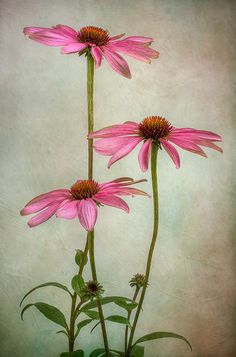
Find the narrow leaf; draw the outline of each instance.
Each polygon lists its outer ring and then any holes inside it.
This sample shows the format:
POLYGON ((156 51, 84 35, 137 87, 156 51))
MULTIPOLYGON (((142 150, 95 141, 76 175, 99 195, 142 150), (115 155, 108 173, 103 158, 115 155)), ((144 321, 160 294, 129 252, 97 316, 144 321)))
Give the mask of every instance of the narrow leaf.
POLYGON ((180 339, 186 342, 192 351, 192 348, 190 344, 185 337, 182 336, 171 332, 154 332, 146 335, 145 335, 137 340, 134 344, 133 347, 139 343, 152 340, 163 338, 175 338, 180 339))
MULTIPOLYGON (((98 348, 100 349, 96 349, 90 353, 89 357, 94 357, 101 356, 99 357, 105 356, 107 355, 103 353, 105 352, 104 348, 98 348)), ((112 357, 114 356, 115 357, 117 356, 124 357, 124 353, 123 352, 112 349, 111 350, 110 348, 109 353, 110 351, 109 356, 112 357)))
POLYGON ((87 316, 94 320, 100 320, 100 317, 98 312, 97 311, 89 310, 85 310, 87 311, 83 311, 87 316))
POLYGON ((82 321, 77 324, 77 330, 75 335, 75 339, 77 337, 81 329, 93 321, 93 319, 86 319, 82 321))
MULTIPOLYGON (((109 297, 104 297, 99 299, 99 300, 102 305, 110 303, 113 303, 121 301, 128 301, 132 302, 132 300, 128 298, 124 297, 116 296, 107 296, 109 297)), ((97 307, 97 303, 96 300, 95 300, 86 304, 81 308, 80 312, 87 310, 97 307)))
POLYGON ((59 330, 61 331, 57 331, 56 334, 61 334, 59 333, 65 334, 68 338, 68 333, 64 330, 59 330))
POLYGON ((134 302, 132 303, 128 303, 124 301, 118 301, 116 302, 115 303, 115 304, 123 308, 128 312, 132 311, 134 309, 138 306, 138 303, 134 302))
POLYGON ((82 262, 83 262, 84 265, 86 265, 88 261, 88 258, 87 257, 82 250, 78 249, 77 251, 76 249, 75 261, 78 266, 81 266, 82 262))
POLYGON ((144 357, 144 347, 142 346, 137 345, 135 346, 134 346, 131 353, 131 357, 144 357))
POLYGON ((130 326, 129 320, 126 318, 122 316, 116 315, 110 315, 112 316, 108 316, 105 320, 111 321, 117 323, 124 324, 130 326))
POLYGON ((45 303, 39 302, 38 303, 30 304, 26 305, 24 309, 22 310, 21 315, 22 321, 24 313, 29 307, 34 306, 48 319, 57 324, 63 327, 68 330, 68 328, 65 317, 61 311, 57 308, 51 305, 45 303))
POLYGON ((20 307, 21 306, 26 297, 34 291, 40 288, 46 287, 49 286, 53 286, 61 289, 65 291, 71 295, 71 294, 67 287, 66 286, 56 282, 47 282, 49 283, 45 283, 35 287, 25 294, 20 303, 20 307))
POLYGON ((96 349, 89 354, 89 357, 96 357, 100 355, 104 352, 104 349, 102 348, 98 348, 100 349, 96 349))
POLYGON ((72 278, 71 285, 73 289, 77 294, 78 295, 80 296, 81 294, 81 290, 83 289, 84 285, 85 285, 84 280, 81 275, 76 275, 72 278))
POLYGON ((84 351, 82 350, 76 350, 78 351, 70 352, 64 352, 60 354, 60 357, 84 357, 84 351))

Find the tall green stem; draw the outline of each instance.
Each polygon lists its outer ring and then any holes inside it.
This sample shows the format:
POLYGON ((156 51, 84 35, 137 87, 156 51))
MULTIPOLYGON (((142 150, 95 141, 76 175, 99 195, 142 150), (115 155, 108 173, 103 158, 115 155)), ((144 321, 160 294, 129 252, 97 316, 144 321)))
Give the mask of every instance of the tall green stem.
MULTIPOLYGON (((89 233, 88 231, 89 239, 89 250, 91 269, 92 273, 92 277, 94 281, 97 281, 97 276, 95 263, 94 250, 94 231, 90 231, 89 233)), ((107 335, 106 330, 105 321, 104 317, 101 303, 98 297, 97 300, 97 304, 100 318, 102 331, 103 336, 104 344, 105 349, 106 357, 109 357, 109 349, 107 335)))
MULTIPOLYGON (((158 146, 155 144, 152 145, 151 162, 151 172, 152 180, 153 200, 153 204, 154 222, 153 233, 151 242, 149 250, 147 262, 146 267, 145 275, 147 282, 149 278, 152 260, 153 253, 157 238, 158 228, 158 193, 157 170, 157 158, 158 146)), ((131 356, 130 355, 133 339, 135 331, 139 316, 141 311, 147 288, 147 284, 146 283, 144 287, 143 287, 138 306, 136 312, 130 335, 127 354, 127 357, 131 356)))
MULTIPOLYGON (((125 354, 127 354, 128 340, 128 336, 129 326, 127 325, 125 329, 125 354)), ((135 302, 139 292, 140 288, 141 287, 136 286, 136 287, 133 298, 133 302, 135 302)), ((128 320, 129 321, 130 321, 131 313, 133 311, 129 311, 128 314, 127 318, 128 320)))

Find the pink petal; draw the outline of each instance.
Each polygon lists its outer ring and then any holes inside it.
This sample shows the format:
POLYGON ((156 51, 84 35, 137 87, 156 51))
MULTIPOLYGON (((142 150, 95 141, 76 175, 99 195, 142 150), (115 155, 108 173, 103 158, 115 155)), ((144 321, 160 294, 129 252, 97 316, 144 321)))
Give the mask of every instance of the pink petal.
POLYGON ((102 155, 109 156, 113 155, 122 148, 132 141, 133 137, 127 136, 129 137, 117 137, 100 139, 95 142, 93 146, 96 152, 102 155))
POLYGON ((206 140, 194 140, 194 141, 196 144, 211 148, 212 149, 220 152, 223 153, 223 152, 222 148, 219 147, 210 141, 206 140))
POLYGON ((130 36, 128 37, 123 40, 120 41, 132 41, 136 43, 145 44, 150 43, 154 41, 154 39, 150 37, 138 36, 130 36))
POLYGON ((172 160, 175 163, 177 170, 180 166, 180 158, 178 153, 174 146, 167 141, 168 140, 163 139, 159 139, 163 147, 166 151, 172 160))
POLYGON ((125 33, 122 34, 118 35, 117 35, 109 38, 109 41, 114 41, 118 39, 119 39, 125 35, 125 33))
POLYGON ((182 128, 178 129, 173 127, 170 136, 171 137, 179 138, 180 137, 185 137, 185 139, 191 139, 189 140, 196 139, 205 139, 213 141, 222 141, 222 140, 221 136, 209 131, 192 129, 193 128, 182 128))
POLYGON ((70 27, 66 25, 59 24, 57 25, 53 28, 61 30, 63 32, 67 35, 69 36, 73 36, 74 38, 77 37, 78 33, 77 31, 70 27))
POLYGON ((79 210, 78 217, 81 224, 87 231, 92 231, 95 225, 97 219, 98 209, 96 203, 91 199, 83 199, 85 200, 81 200, 79 204, 79 210))
POLYGON ((111 158, 108 163, 108 168, 110 168, 112 164, 113 164, 117 161, 129 154, 143 139, 139 137, 132 137, 132 142, 130 139, 130 142, 125 146, 114 154, 111 158))
POLYGON ((63 54, 67 54, 79 52, 88 46, 84 43, 74 42, 75 43, 71 43, 61 48, 61 53, 63 54))
POLYGON ((95 131, 89 134, 88 137, 89 138, 104 138, 117 136, 130 135, 137 134, 137 126, 134 125, 129 122, 130 123, 124 123, 122 124, 109 126, 97 131, 95 131))
POLYGON ((130 70, 128 64, 119 54, 114 51, 112 51, 105 46, 103 47, 104 55, 105 57, 112 68, 114 70, 118 73, 125 77, 129 79, 131 78, 131 75, 130 70))
POLYGON ((191 141, 189 141, 182 139, 177 139, 170 137, 169 140, 170 141, 172 142, 183 149, 194 153, 204 157, 208 157, 207 156, 205 153, 198 145, 191 141))
POLYGON ((56 204, 57 203, 59 204, 66 199, 65 198, 61 196, 56 198, 54 197, 50 197, 39 200, 25 206, 20 212, 20 213, 22 216, 31 214, 40 211, 48 206, 52 204, 56 204))
POLYGON ((78 217, 78 211, 79 213, 78 205, 78 201, 76 200, 68 200, 59 207, 56 213, 56 217, 61 218, 68 219, 72 219, 78 217))
POLYGON ((63 28, 63 25, 59 25, 59 27, 55 27, 51 29, 49 28, 45 28, 29 27, 24 29, 24 33, 29 35, 30 38, 36 41, 46 45, 53 46, 61 46, 76 42, 77 42, 77 35, 76 31, 72 34, 73 33, 67 29, 69 28, 63 28))
POLYGON ((34 227, 46 221, 53 216, 57 209, 60 204, 61 203, 57 203, 50 206, 43 211, 32 218, 28 221, 28 225, 31 227, 34 227))
POLYGON ((127 212, 129 212, 129 208, 125 201, 120 198, 115 196, 111 194, 99 193, 97 193, 94 197, 95 200, 103 204, 114 207, 119 208, 126 211, 127 212))
MULTIPOLYGON (((26 35, 30 35, 37 32, 44 31, 46 28, 40 27, 26 27, 23 29, 23 33, 26 35)), ((48 29, 46 30, 50 30, 50 28, 47 28, 48 29)))
POLYGON ((134 45, 131 43, 118 43, 115 45, 110 46, 111 50, 112 48, 116 51, 123 53, 136 59, 144 62, 149 63, 151 62, 151 59, 158 58, 159 54, 160 53, 148 47, 146 47, 138 45, 134 45))
POLYGON ((139 152, 138 158, 140 167, 143 172, 147 171, 148 167, 148 163, 149 163, 152 146, 152 140, 150 139, 148 139, 142 146, 139 152))
POLYGON ((102 60, 102 52, 100 48, 96 46, 94 46, 91 48, 91 52, 94 59, 95 60, 96 68, 100 67, 102 60))
POLYGON ((63 198, 69 198, 71 195, 70 191, 67 189, 58 189, 40 195, 36 197, 27 203, 26 207, 32 204, 33 203, 38 202, 42 200, 52 198, 52 199, 63 198))

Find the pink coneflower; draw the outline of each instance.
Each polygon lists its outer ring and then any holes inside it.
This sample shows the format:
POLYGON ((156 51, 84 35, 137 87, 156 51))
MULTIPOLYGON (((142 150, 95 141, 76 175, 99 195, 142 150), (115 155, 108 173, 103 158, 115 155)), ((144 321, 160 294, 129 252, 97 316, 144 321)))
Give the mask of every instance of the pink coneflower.
POLYGON ((139 152, 138 158, 141 170, 145 172, 148 168, 148 164, 152 145, 155 144, 160 148, 164 148, 177 167, 175 168, 180 168, 180 158, 176 148, 172 145, 174 144, 183 149, 202 156, 207 157, 207 156, 200 146, 208 147, 223 153, 221 148, 214 144, 213 142, 218 142, 222 140, 221 136, 209 131, 192 129, 193 128, 176 128, 169 123, 166 119, 159 116, 153 116, 145 118, 141 123, 139 123, 129 121, 119 125, 113 125, 89 134, 89 138, 102 138, 96 141, 94 145, 95 150, 102 155, 111 156, 108 164, 108 168, 114 163, 127 155, 142 141, 142 146, 139 152))
POLYGON ((88 50, 90 51, 95 61, 97 69, 101 64, 103 56, 105 57, 112 69, 127 78, 131 78, 130 70, 127 62, 120 56, 118 52, 123 53, 138 60, 150 63, 152 59, 156 58, 160 55, 157 51, 149 47, 153 41, 152 37, 134 36, 128 37, 121 40, 118 40, 126 34, 122 34, 110 37, 108 31, 94 26, 86 26, 77 31, 66 25, 57 25, 51 28, 33 27, 28 27, 24 28, 24 34, 29 35, 30 38, 45 45, 52 46, 63 46, 61 50, 63 54, 77 53, 82 54, 88 50))
POLYGON ((126 202, 118 196, 140 195, 149 196, 143 191, 129 186, 147 180, 134 181, 132 178, 124 177, 101 184, 98 183, 93 180, 79 180, 69 189, 60 189, 54 190, 36 197, 28 203, 21 211, 21 215, 28 215, 34 213, 40 212, 29 220, 28 224, 30 227, 34 227, 46 221, 54 215, 60 218, 69 219, 78 218, 82 226, 88 231, 92 231, 97 220, 98 206, 103 205, 111 206, 122 209, 127 212, 129 212, 129 208, 126 202))

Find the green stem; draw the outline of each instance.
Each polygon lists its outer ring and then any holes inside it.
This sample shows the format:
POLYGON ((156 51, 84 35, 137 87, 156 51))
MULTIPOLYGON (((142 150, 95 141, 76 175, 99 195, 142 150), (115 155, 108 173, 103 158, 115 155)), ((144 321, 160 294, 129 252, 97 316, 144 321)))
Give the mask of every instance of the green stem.
MULTIPOLYGON (((69 352, 73 352, 74 348, 75 335, 74 330, 75 330, 76 312, 77 310, 76 305, 77 295, 75 292, 72 297, 71 309, 70 320, 69 339, 69 352)), ((88 253, 88 236, 87 234, 87 238, 82 261, 79 270, 78 275, 82 275, 83 270, 85 265, 86 258, 88 253)))
MULTIPOLYGON (((127 325, 125 329, 125 355, 127 354, 128 342, 128 336, 129 326, 127 325)), ((139 292, 140 288, 141 287, 136 286, 135 293, 134 291, 133 301, 135 302, 139 292)), ((130 320, 130 319, 132 311, 129 311, 128 314, 127 318, 128 320, 129 322, 130 320)))
MULTIPOLYGON (((88 120, 88 134, 92 132, 93 130, 94 125, 93 106, 94 81, 94 60, 91 54, 89 52, 87 55, 87 88, 88 120)), ((88 179, 92 181, 93 175, 93 139, 88 139, 88 179)))
MULTIPOLYGON (((88 231, 89 241, 89 248, 90 262, 92 274, 92 277, 94 281, 97 281, 97 276, 95 263, 94 250, 94 231, 90 231, 89 233, 88 231)), ((101 324, 102 332, 104 343, 106 357, 109 357, 109 349, 107 335, 106 330, 105 321, 104 317, 101 303, 99 298, 97 298, 97 304, 100 318, 101 324)))
MULTIPOLYGON (((152 181, 153 199, 153 203, 154 223, 152 239, 149 250, 147 262, 146 267, 145 276, 148 283, 150 272, 153 253, 157 238, 158 228, 158 194, 157 171, 157 158, 158 146, 155 144, 152 145, 151 162, 151 171, 152 181)), ((146 283, 144 287, 143 287, 138 306, 136 312, 133 324, 130 335, 128 346, 127 357, 130 356, 132 345, 134 335, 139 316, 141 311, 147 288, 147 284, 146 283)))

